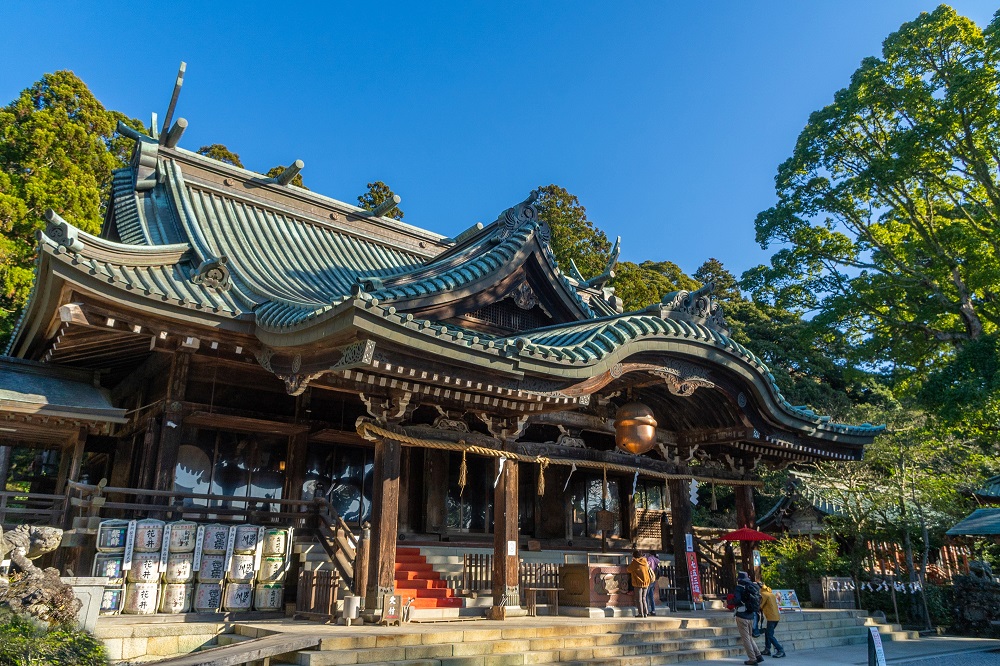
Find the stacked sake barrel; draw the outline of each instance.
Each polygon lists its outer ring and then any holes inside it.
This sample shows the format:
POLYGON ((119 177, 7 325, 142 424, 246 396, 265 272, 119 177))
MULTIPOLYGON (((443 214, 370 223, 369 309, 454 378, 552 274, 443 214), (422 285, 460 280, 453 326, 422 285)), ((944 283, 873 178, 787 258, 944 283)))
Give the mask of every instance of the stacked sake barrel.
POLYGON ((125 590, 125 572, 123 568, 129 525, 129 520, 107 520, 100 524, 97 537, 97 552, 94 563, 93 576, 109 578, 103 593, 100 611, 103 614, 115 614, 121 611, 125 590))
POLYGON ((152 614, 157 612, 160 588, 160 565, 165 527, 164 521, 149 519, 136 521, 131 561, 131 566, 127 571, 124 605, 123 612, 130 614, 152 614))
POLYGON ((290 531, 284 528, 264 528, 252 525, 229 526, 218 524, 200 526, 191 521, 166 522, 148 519, 138 521, 111 520, 102 522, 98 534, 98 554, 95 559, 94 575, 110 578, 102 602, 102 613, 124 613, 135 614, 233 611, 282 611, 290 531), (131 528, 133 535, 129 549, 129 532, 131 528))

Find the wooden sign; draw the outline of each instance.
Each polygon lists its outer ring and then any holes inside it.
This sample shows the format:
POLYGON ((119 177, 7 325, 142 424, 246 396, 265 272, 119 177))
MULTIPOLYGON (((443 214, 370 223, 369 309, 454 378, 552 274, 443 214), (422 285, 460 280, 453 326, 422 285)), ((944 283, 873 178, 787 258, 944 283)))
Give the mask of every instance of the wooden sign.
POLYGON ((776 589, 772 591, 776 598, 779 611, 788 612, 801 611, 795 590, 789 589, 776 589))
POLYGON ((385 625, 392 624, 401 625, 402 615, 402 595, 383 595, 383 601, 381 621, 385 625))
POLYGON ((604 531, 610 531, 614 529, 616 515, 615 512, 604 510, 597 511, 596 519, 597 529, 604 531))

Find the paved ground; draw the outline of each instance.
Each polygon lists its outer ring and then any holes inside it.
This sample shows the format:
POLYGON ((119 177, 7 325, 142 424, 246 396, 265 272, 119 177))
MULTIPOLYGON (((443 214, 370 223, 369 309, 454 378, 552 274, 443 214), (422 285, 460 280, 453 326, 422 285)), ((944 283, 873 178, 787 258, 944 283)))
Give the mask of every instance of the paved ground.
MULTIPOLYGON (((949 637, 933 637, 912 641, 888 642, 884 644, 887 664, 905 664, 945 666, 1000 666, 1000 640, 987 640, 949 637)), ((783 666, 851 666, 867 664, 867 645, 856 645, 791 652, 784 659, 776 660, 765 658, 764 665, 783 666)), ((684 662, 690 664, 742 664, 745 657, 710 661, 684 662)), ((777 638, 781 639, 779 626, 777 638)))

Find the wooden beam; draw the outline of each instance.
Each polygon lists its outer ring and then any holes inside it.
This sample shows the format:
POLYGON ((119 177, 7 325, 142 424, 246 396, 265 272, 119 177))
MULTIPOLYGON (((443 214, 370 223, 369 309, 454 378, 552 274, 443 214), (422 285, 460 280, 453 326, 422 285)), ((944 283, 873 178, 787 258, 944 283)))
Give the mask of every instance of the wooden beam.
MULTIPOLYGON (((753 497, 753 487, 748 485, 733 486, 736 502, 737 523, 738 527, 755 528, 756 515, 753 497)), ((755 575, 752 563, 752 553, 754 546, 754 542, 740 541, 741 553, 741 564, 743 570, 755 575)))
POLYGON ((116 405, 127 396, 135 394, 151 377, 158 376, 168 369, 172 361, 171 357, 163 354, 152 354, 134 371, 111 390, 111 399, 116 405))
POLYGON ((494 468, 494 478, 498 478, 494 493, 494 544, 492 593, 493 597, 493 605, 489 612, 489 618, 495 620, 505 620, 512 608, 519 609, 520 594, 518 569, 519 562, 518 503, 519 498, 518 485, 518 462, 509 459, 504 461, 501 469, 501 460, 497 458, 494 468))
POLYGON ((692 511, 689 490, 691 485, 687 480, 679 479, 670 479, 667 483, 671 507, 672 539, 675 561, 676 586, 682 590, 687 590, 690 596, 690 583, 686 561, 686 534, 693 534, 692 511))
POLYGON ((373 610, 381 608, 383 596, 393 593, 395 585, 395 568, 401 450, 401 444, 393 440, 380 440, 375 443, 374 484, 372 510, 372 551, 370 559, 370 571, 366 601, 366 609, 373 610))

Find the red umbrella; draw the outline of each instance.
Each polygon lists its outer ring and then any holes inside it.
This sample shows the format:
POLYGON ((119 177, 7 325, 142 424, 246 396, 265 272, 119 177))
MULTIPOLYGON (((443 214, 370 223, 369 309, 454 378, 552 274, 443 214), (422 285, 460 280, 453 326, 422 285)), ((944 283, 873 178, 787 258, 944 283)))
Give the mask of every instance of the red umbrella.
POLYGON ((775 538, 767 534, 747 527, 743 527, 722 536, 721 539, 729 541, 739 541, 750 542, 775 540, 775 538))

